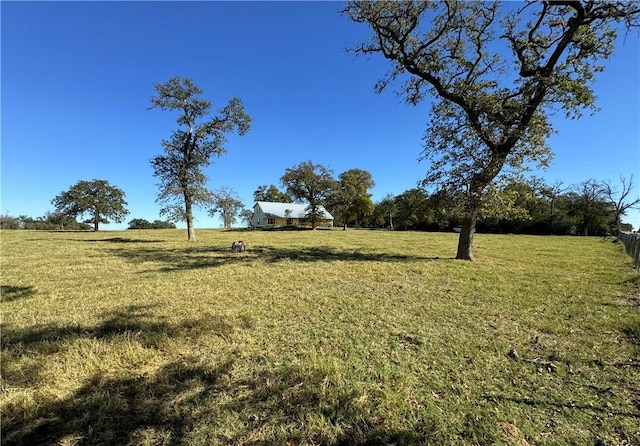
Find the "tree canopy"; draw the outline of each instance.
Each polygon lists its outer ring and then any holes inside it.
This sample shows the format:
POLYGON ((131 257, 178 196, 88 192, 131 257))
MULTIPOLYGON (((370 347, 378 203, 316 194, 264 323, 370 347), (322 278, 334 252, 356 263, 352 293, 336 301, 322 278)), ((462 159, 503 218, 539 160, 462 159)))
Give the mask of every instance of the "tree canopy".
POLYGON ((285 192, 280 191, 275 185, 261 185, 254 192, 254 201, 256 202, 260 201, 271 202, 285 202, 283 203, 291 202, 292 200, 291 196, 285 192))
POLYGON ((332 175, 332 171, 324 166, 310 161, 305 161, 293 167, 285 169, 285 174, 281 177, 281 181, 288 194, 297 200, 308 201, 307 216, 311 221, 312 227, 315 228, 315 224, 320 215, 320 206, 324 205, 326 200, 334 190, 336 183, 332 175))
POLYGON ((417 104, 427 95, 433 97, 431 117, 424 136, 425 150, 422 158, 431 164, 424 183, 441 188, 455 189, 464 192, 464 214, 456 258, 472 260, 473 236, 484 192, 499 174, 510 169, 520 170, 529 162, 544 166, 550 161, 551 152, 545 141, 554 130, 548 116, 560 110, 569 118, 578 118, 583 110, 595 110, 595 96, 592 89, 595 73, 602 70, 601 62, 612 54, 618 24, 638 26, 639 9, 636 2, 590 1, 553 1, 520 3, 445 1, 355 1, 348 3, 344 11, 354 22, 367 24, 373 31, 372 38, 353 49, 358 55, 381 54, 391 62, 391 69, 375 86, 379 93, 400 78, 404 80, 398 91, 409 104, 417 104))
POLYGON ((100 223, 108 224, 112 221, 120 223, 129 212, 126 208, 127 203, 124 199, 125 193, 117 187, 111 185, 105 180, 95 180, 89 181, 79 181, 67 190, 62 192, 55 197, 52 202, 56 209, 56 214, 74 219, 85 214, 89 217, 85 222, 93 224, 93 230, 98 232, 100 223))
POLYGON ((330 206, 333 216, 341 219, 345 228, 349 224, 360 222, 367 216, 372 214, 374 207, 369 189, 373 188, 375 184, 370 173, 365 170, 356 168, 345 171, 339 175, 335 190, 330 199, 330 206))
POLYGON ((193 206, 207 206, 213 203, 213 195, 206 187, 208 178, 202 169, 212 163, 212 157, 218 157, 225 153, 226 134, 234 132, 244 136, 250 128, 251 118, 246 114, 241 100, 236 97, 231 98, 226 106, 219 110, 217 115, 210 117, 212 103, 199 97, 204 92, 188 78, 173 77, 164 83, 154 84, 157 95, 151 98, 151 108, 178 112, 177 122, 179 128, 173 131, 169 140, 161 140, 165 155, 158 155, 151 160, 155 175, 159 180, 158 202, 164 205, 160 213, 175 221, 187 221, 188 240, 195 241, 195 230, 193 224, 193 206))
POLYGON ((231 188, 222 186, 213 192, 212 206, 209 210, 209 215, 213 216, 219 214, 222 219, 224 228, 231 228, 233 224, 237 221, 238 217, 244 206, 242 202, 237 195, 237 193, 231 188))

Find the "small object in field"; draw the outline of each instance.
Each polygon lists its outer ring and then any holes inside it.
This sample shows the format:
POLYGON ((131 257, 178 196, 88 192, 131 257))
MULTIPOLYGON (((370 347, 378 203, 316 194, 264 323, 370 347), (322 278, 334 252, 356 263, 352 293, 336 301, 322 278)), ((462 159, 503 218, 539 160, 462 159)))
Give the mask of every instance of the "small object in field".
POLYGON ((247 250, 243 241, 234 241, 231 246, 231 252, 235 252, 236 253, 240 252, 244 252, 247 250))
POLYGON ((517 361, 520 359, 519 355, 515 349, 513 348, 508 352, 507 356, 512 359, 516 361, 517 361))

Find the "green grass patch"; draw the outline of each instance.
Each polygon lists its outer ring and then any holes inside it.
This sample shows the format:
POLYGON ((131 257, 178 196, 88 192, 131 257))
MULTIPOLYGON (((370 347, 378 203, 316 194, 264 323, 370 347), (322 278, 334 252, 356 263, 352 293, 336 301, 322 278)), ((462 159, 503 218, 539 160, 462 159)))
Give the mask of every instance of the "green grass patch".
POLYGON ((372 231, 240 231, 198 230, 198 243, 188 243, 180 230, 86 233, 2 231, 2 444, 292 445, 535 444, 640 444, 640 314, 637 302, 639 275, 619 245, 597 238, 476 235, 476 262, 453 261, 458 236, 451 234, 372 231), (249 251, 235 255, 228 251, 232 240, 244 241, 249 251))

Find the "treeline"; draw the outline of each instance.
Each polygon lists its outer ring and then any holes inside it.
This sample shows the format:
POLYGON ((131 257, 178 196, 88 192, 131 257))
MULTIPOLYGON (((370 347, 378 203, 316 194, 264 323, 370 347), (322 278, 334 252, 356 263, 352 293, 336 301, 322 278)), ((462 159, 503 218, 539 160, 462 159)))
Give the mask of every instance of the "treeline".
POLYGON ((150 222, 145 219, 137 218, 128 222, 128 229, 132 230, 135 229, 175 229, 176 225, 172 222, 168 221, 157 220, 150 222))
POLYGON ((0 229, 16 229, 39 230, 90 230, 92 227, 89 223, 79 222, 74 218, 56 213, 47 213, 43 216, 34 218, 24 215, 17 216, 17 217, 6 214, 0 216, 0 229))
MULTIPOLYGON (((74 218, 54 213, 47 213, 45 216, 33 218, 25 215, 21 215, 16 217, 5 214, 0 216, 0 229, 15 229, 61 231, 66 230, 74 231, 87 230, 92 230, 93 226, 89 223, 85 222, 79 222, 74 218)), ((176 225, 172 222, 168 221, 156 220, 150 223, 147 219, 136 218, 128 222, 128 229, 175 229, 176 225)))
MULTIPOLYGON (((334 216, 334 224, 345 227, 384 228, 399 230, 452 231, 461 226, 463 215, 464 193, 442 190, 430 192, 420 188, 411 189, 395 196, 389 195, 374 204, 369 191, 375 184, 369 172, 359 169, 351 169, 334 178, 331 171, 323 166, 308 161, 287 169, 281 180, 284 192, 274 185, 260 185, 254 192, 254 201, 294 202, 308 202, 309 217, 314 217, 314 207, 323 206, 334 216)), ((625 211, 638 207, 640 198, 632 198, 633 177, 628 180, 621 177, 619 185, 592 179, 566 187, 562 183, 548 184, 538 178, 501 181, 491 186, 484 194, 476 229, 481 232, 568 235, 600 235, 613 234, 620 230, 633 230, 632 225, 622 222, 625 211)), ((0 217, 0 229, 63 230, 97 230, 97 222, 108 222, 104 216, 117 216, 119 222, 127 212, 123 198, 114 204, 106 200, 89 200, 96 208, 80 206, 81 199, 64 201, 65 207, 58 205, 55 211, 36 218, 23 215, 16 217, 5 214, 0 217), (80 222, 75 218, 84 212, 92 217, 80 222)), ((249 227, 253 212, 245 208, 233 189, 222 187, 212 193, 210 215, 220 214, 225 227, 230 227, 240 219, 249 227)), ((128 229, 164 229, 177 227, 171 220, 156 220, 152 222, 136 217, 128 223, 128 229)), ((107 182, 95 180, 87 184, 99 185, 98 191, 110 186, 107 182)), ((59 203, 61 194, 53 201, 59 203)), ((114 194, 93 194, 110 196, 114 194)))
MULTIPOLYGON (((601 235, 612 234, 619 230, 633 230, 632 225, 622 222, 622 217, 627 210, 636 207, 640 200, 629 198, 632 188, 632 180, 621 179, 621 187, 615 188, 607 181, 588 180, 565 188, 560 182, 550 185, 539 179, 504 182, 489 189, 485 195, 476 229, 481 232, 535 234, 574 235, 601 235)), ((412 189, 395 196, 388 196, 375 204, 373 212, 362 220, 362 226, 431 231, 449 231, 460 226, 462 217, 462 197, 441 190, 431 194, 421 189, 412 189)))
MULTIPOLYGON (((476 230, 484 232, 504 233, 598 235, 612 234, 619 230, 632 230, 631 225, 621 222, 625 212, 638 206, 640 198, 632 198, 633 179, 620 178, 619 184, 591 179, 566 187, 560 182, 549 184, 537 177, 525 178, 504 179, 489 186, 482 196, 476 230)), ((304 162, 287 170, 281 181, 286 190, 280 191, 275 185, 261 186, 254 192, 254 200, 283 202, 296 201, 309 203, 308 214, 313 215, 313 206, 323 205, 334 217, 334 224, 345 227, 384 228, 405 230, 452 231, 462 224, 465 193, 460 190, 436 190, 430 192, 421 188, 410 189, 396 196, 390 195, 373 204, 369 191, 375 184, 370 173, 360 169, 351 169, 334 178, 330 169, 310 162, 304 162)))

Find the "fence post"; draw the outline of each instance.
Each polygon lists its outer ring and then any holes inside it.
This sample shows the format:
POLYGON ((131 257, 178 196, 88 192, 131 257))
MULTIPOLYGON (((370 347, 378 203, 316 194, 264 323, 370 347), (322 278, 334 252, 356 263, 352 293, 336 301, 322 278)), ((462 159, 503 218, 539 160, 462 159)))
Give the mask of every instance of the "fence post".
POLYGON ((636 267, 640 267, 640 234, 628 232, 618 231, 618 239, 624 244, 626 253, 631 256, 633 260, 636 267))

